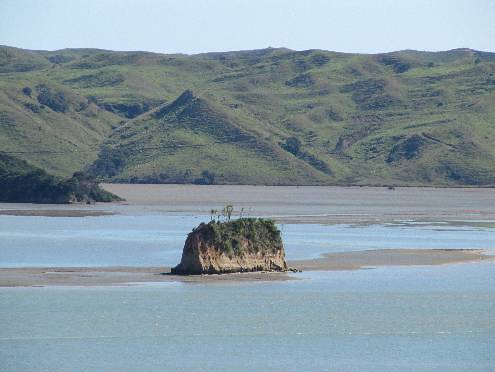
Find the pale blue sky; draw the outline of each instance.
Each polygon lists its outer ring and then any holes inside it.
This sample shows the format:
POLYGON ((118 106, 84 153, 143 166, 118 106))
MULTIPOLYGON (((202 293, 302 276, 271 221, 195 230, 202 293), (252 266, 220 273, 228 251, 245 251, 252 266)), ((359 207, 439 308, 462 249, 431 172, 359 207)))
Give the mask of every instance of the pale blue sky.
POLYGON ((373 53, 405 49, 442 50, 464 47, 495 52, 495 0, 325 0, 174 0, 70 0, 0 0, 0 44, 32 49, 44 49, 51 50, 72 47, 86 47, 119 50, 141 50, 170 53, 190 53, 264 48, 268 46, 301 50, 314 48, 347 52, 373 53))

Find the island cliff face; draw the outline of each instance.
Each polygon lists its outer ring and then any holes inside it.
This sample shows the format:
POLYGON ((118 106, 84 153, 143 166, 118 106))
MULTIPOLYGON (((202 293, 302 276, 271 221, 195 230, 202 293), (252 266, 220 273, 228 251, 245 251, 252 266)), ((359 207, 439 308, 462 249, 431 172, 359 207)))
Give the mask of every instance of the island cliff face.
POLYGON ((173 268, 171 273, 180 275, 215 274, 241 272, 268 271, 287 271, 288 269, 285 259, 285 254, 280 233, 273 221, 264 219, 244 218, 232 221, 220 222, 213 221, 207 224, 202 223, 189 234, 185 243, 180 264, 173 268))

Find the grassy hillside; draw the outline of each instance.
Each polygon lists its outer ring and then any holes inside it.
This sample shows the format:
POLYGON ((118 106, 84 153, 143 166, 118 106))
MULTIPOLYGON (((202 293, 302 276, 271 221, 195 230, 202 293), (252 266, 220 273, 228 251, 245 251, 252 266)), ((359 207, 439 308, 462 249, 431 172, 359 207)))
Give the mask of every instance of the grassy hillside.
POLYGON ((78 170, 87 169, 111 181, 279 184, 454 185, 495 185, 495 54, 463 49, 435 53, 407 51, 376 55, 347 54, 315 50, 298 52, 285 49, 274 49, 193 55, 165 55, 142 52, 116 52, 87 49, 72 49, 50 52, 0 47, 0 150, 60 175, 67 176, 78 170))

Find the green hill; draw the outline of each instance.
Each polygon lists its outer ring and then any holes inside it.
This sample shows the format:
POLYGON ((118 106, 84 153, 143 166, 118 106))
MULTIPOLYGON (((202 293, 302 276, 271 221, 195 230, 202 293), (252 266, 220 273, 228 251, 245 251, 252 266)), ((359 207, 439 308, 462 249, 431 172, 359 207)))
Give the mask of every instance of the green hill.
POLYGON ((100 188, 93 177, 77 172, 69 179, 64 179, 49 174, 45 171, 31 165, 25 161, 17 159, 9 155, 0 152, 0 202, 60 203, 87 202, 93 202, 97 201, 104 202, 116 201, 121 199, 115 195, 100 188))
POLYGON ((0 150, 60 176, 68 177, 77 170, 88 170, 109 181, 144 182, 348 185, 495 185, 495 54, 464 49, 441 52, 404 51, 374 55, 347 54, 317 50, 297 51, 270 48, 261 50, 193 55, 166 55, 143 52, 117 52, 89 49, 71 49, 49 52, 0 47, 0 150))

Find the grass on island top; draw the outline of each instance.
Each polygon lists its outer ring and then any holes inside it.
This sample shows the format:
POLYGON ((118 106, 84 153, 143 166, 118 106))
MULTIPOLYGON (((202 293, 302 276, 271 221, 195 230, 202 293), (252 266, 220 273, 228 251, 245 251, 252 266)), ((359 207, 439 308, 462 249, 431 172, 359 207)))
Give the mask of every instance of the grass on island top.
POLYGON ((254 218, 241 218, 222 222, 213 220, 208 223, 202 223, 189 234, 200 234, 206 243, 213 246, 230 257, 257 253, 268 254, 274 254, 284 247, 283 246, 280 232, 272 219, 254 218))

